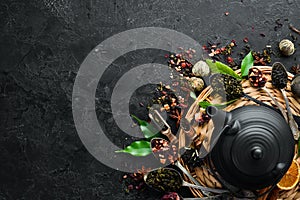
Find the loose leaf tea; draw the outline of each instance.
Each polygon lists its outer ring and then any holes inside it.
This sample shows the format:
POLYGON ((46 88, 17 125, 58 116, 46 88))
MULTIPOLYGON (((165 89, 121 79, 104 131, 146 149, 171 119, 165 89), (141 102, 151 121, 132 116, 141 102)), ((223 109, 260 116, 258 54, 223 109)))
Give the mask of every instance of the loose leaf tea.
POLYGON ((280 63, 274 63, 272 67, 272 73, 271 78, 272 76, 272 84, 279 89, 282 89, 286 87, 288 79, 288 75, 284 66, 280 63))
POLYGON ((140 119, 134 115, 130 115, 136 120, 137 120, 138 123, 142 132, 143 133, 145 138, 150 138, 159 132, 159 131, 155 129, 152 125, 145 121, 140 119))
POLYGON ((243 92, 243 87, 242 89, 241 81, 229 75, 223 74, 215 74, 210 77, 210 82, 211 86, 213 89, 213 94, 217 94, 220 95, 223 100, 225 100, 230 101, 241 97, 243 92))
POLYGON ((157 190, 167 192, 173 192, 179 190, 182 185, 182 179, 180 175, 176 170, 168 168, 159 168, 159 169, 152 171, 149 172, 146 177, 146 183, 151 187, 157 190))
POLYGON ((254 59, 252 55, 252 54, 251 50, 245 57, 242 61, 241 66, 241 73, 242 77, 247 76, 250 68, 252 67, 254 63, 254 59))
POLYGON ((213 60, 207 59, 206 62, 209 66, 212 72, 215 73, 220 73, 222 74, 229 75, 236 78, 237 79, 241 80, 241 78, 233 69, 226 65, 222 63, 217 61, 213 62, 213 60))
POLYGON ((125 149, 116 151, 116 153, 121 153, 119 152, 128 153, 134 156, 146 156, 152 153, 150 142, 146 141, 136 141, 132 143, 130 144, 132 145, 127 146, 125 149))

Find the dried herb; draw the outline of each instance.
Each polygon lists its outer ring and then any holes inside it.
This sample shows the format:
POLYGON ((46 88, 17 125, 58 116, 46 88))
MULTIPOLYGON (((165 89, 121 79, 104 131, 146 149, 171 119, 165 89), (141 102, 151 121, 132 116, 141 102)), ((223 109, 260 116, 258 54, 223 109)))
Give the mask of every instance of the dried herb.
POLYGON ((229 75, 225 74, 215 74, 210 77, 210 82, 211 86, 213 89, 213 95, 218 94, 223 100, 230 101, 241 97, 243 92, 243 87, 242 89, 241 81, 229 75))
POLYGON ((241 76, 243 77, 248 76, 249 69, 253 66, 254 62, 253 55, 252 57, 252 52, 250 51, 244 58, 242 61, 241 66, 241 76))
POLYGON ((170 144, 167 140, 160 138, 153 138, 151 141, 151 148, 154 155, 160 162, 160 163, 165 164, 168 162, 168 164, 173 163, 174 163, 177 158, 177 146, 173 144, 174 145, 170 145, 170 144))
POLYGON ((200 126, 208 122, 211 118, 206 112, 198 112, 200 113, 196 113, 195 116, 195 120, 198 124, 200 126))
MULTIPOLYGON (((178 98, 172 90, 171 90, 170 86, 165 86, 161 84, 158 84, 156 89, 154 93, 154 97, 155 96, 152 101, 153 104, 159 104, 163 106, 167 113, 168 111, 168 113, 175 109, 181 102, 179 102, 179 95, 178 98)), ((178 87, 180 88, 179 85, 178 87)))
POLYGON ((174 110, 176 111, 172 113, 174 114, 170 114, 169 117, 174 120, 176 120, 176 127, 178 128, 180 124, 180 121, 182 117, 183 113, 183 111, 180 111, 177 109, 174 110))
POLYGON ((300 64, 298 64, 291 67, 291 73, 296 74, 294 75, 299 74, 300 74, 300 64))
POLYGON ((252 55, 254 59, 254 65, 263 65, 270 64, 271 62, 271 54, 273 54, 273 52, 271 48, 267 47, 268 48, 263 49, 263 53, 254 51, 253 50, 252 55))
POLYGON ((175 69, 178 72, 184 75, 185 76, 191 76, 192 72, 192 68, 193 66, 190 62, 183 58, 183 55, 179 54, 173 55, 175 54, 171 54, 169 57, 168 66, 175 69))
POLYGON ((181 155, 181 157, 185 164, 186 164, 191 168, 198 167, 196 166, 201 166, 203 163, 203 158, 202 160, 199 156, 198 150, 194 149, 189 149, 185 151, 183 155, 181 155))
POLYGON ((124 185, 124 188, 127 193, 131 192, 129 191, 137 190, 139 191, 144 189, 146 185, 144 181, 144 175, 150 171, 150 169, 146 169, 143 165, 142 168, 137 170, 137 172, 125 174, 122 178, 123 178, 122 181, 124 185))
POLYGON ((146 156, 152 153, 151 146, 149 141, 135 141, 128 146, 122 150, 119 150, 115 152, 118 153, 128 153, 134 156, 146 156))
POLYGON ((233 69, 226 65, 218 61, 213 62, 213 60, 207 59, 206 62, 209 66, 212 72, 217 73, 225 74, 226 76, 226 74, 231 76, 235 78, 240 80, 242 79, 233 69))
POLYGON ((300 30, 296 28, 291 24, 290 23, 289 28, 296 33, 300 34, 300 30))
POLYGON ((166 194, 160 199, 163 200, 182 200, 182 198, 175 192, 170 192, 166 194))
POLYGON ((167 168, 159 168, 159 169, 152 171, 149 172, 146 177, 146 183, 151 187, 157 190, 167 192, 171 192, 178 191, 182 185, 182 180, 181 176, 178 172, 173 169, 167 168))
POLYGON ((282 64, 278 63, 274 63, 272 69, 272 84, 277 88, 282 89, 286 87, 288 79, 288 75, 286 71, 286 70, 282 64))

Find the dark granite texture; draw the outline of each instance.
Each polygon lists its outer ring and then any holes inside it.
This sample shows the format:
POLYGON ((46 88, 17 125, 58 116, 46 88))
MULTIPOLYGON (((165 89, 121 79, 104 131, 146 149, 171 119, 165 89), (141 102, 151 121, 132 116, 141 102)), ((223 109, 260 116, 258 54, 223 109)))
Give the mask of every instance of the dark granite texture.
MULTIPOLYGON (((259 0, 200 0, 192 1, 174 0, 166 1, 150 0, 144 1, 130 0, 126 1, 108 0, 97 1, 93 0, 33 0, 29 1, 21 0, 2 0, 0 4, 0 125, 0 199, 102 199, 106 200, 113 199, 159 199, 161 194, 148 190, 141 193, 125 194, 119 181, 123 173, 109 168, 101 164, 88 153, 76 133, 73 121, 71 104, 72 88, 76 75, 81 63, 90 51, 103 40, 119 32, 138 27, 155 26, 173 29, 184 33, 198 41, 202 44, 206 44, 207 40, 217 40, 225 44, 234 39, 241 44, 244 37, 249 37, 249 43, 254 50, 261 50, 267 43, 275 47, 282 38, 291 38, 290 34, 300 36, 288 29, 288 24, 292 23, 296 27, 300 28, 299 12, 300 0, 279 0, 275 1, 259 0), (282 22, 283 27, 275 28, 277 18, 282 22), (228 11, 229 16, 223 15, 228 11)), ((146 50, 126 55, 117 60, 116 64, 129 67, 148 62, 164 62, 161 52, 146 50)), ((281 61, 289 67, 294 64, 300 63, 300 54, 297 50, 292 57, 274 59, 281 61)), ((103 91, 107 98, 97 104, 107 105, 111 91, 103 91)), ((113 132, 114 137, 118 137, 118 132, 113 132)), ((99 120, 108 119, 102 115, 99 120)), ((299 48, 298 40, 295 48, 299 48)), ((106 79, 106 83, 112 80, 106 79)))

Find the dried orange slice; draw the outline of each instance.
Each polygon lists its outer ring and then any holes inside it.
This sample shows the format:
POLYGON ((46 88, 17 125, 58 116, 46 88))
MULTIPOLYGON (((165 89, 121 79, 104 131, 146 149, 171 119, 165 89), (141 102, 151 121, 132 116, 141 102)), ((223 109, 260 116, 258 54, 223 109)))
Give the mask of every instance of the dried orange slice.
POLYGON ((289 190, 295 187, 299 181, 300 175, 300 168, 298 162, 295 160, 294 159, 290 167, 286 173, 280 181, 281 182, 277 183, 278 188, 282 189, 283 190, 289 190))

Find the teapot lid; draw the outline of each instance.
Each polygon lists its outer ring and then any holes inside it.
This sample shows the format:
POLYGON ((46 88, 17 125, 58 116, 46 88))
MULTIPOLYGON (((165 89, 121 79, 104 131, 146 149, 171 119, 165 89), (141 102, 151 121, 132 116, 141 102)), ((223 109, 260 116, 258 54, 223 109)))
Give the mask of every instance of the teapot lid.
POLYGON ((238 121, 240 125, 240 128, 237 133, 223 133, 216 144, 211 153, 211 158, 215 168, 222 178, 230 184, 240 188, 253 190, 265 188, 278 182, 288 169, 292 161, 294 154, 294 139, 290 128, 281 115, 274 110, 261 106, 246 106, 235 109, 231 113, 231 122, 238 121))

